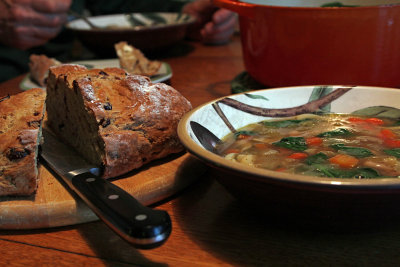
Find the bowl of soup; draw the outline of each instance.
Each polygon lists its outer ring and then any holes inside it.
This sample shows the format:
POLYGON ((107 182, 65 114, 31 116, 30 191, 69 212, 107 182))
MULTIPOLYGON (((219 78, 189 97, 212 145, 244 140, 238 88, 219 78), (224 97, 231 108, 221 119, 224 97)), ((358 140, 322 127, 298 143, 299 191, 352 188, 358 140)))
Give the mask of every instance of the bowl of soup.
POLYGON ((400 67, 400 51, 399 47, 400 37, 400 0, 343 0, 339 1, 325 0, 213 0, 216 5, 238 13, 243 55, 246 71, 256 80, 267 87, 275 87, 317 84, 353 84, 375 86, 396 87, 400 86, 400 77, 397 72, 400 67))
POLYGON ((94 26, 89 25, 84 19, 80 18, 75 19, 67 23, 66 28, 76 35, 83 45, 99 56, 106 57, 115 56, 115 50, 114 45, 121 41, 125 41, 137 48, 146 53, 157 53, 166 51, 171 47, 184 39, 188 27, 195 22, 195 18, 189 14, 166 12, 150 12, 146 13, 137 13, 117 14, 93 16, 87 18, 94 26))
POLYGON ((220 183, 235 196, 256 205, 261 205, 263 209, 284 211, 288 214, 306 213, 331 218, 337 214, 351 216, 369 215, 379 213, 380 219, 384 215, 399 215, 400 183, 400 90, 392 88, 361 86, 297 86, 258 90, 232 95, 214 100, 197 107, 183 117, 178 128, 178 134, 183 144, 192 155, 205 162, 214 170, 220 183))

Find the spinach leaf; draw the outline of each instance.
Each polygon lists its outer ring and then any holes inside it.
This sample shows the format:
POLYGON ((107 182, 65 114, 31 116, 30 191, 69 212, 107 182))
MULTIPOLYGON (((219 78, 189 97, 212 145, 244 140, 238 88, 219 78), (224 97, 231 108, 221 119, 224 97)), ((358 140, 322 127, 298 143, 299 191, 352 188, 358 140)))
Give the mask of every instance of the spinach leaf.
POLYGON ((326 177, 337 178, 354 178, 361 179, 376 178, 381 177, 377 171, 371 168, 348 169, 343 169, 335 167, 330 165, 324 164, 315 164, 317 165, 313 165, 314 169, 310 172, 308 174, 326 177))
POLYGON ((329 157, 325 154, 321 152, 318 153, 310 156, 305 160, 305 162, 307 165, 318 164, 325 163, 325 162, 328 158, 329 157))
POLYGON ((371 168, 362 168, 358 169, 355 169, 354 172, 353 177, 356 178, 362 179, 363 178, 376 178, 380 177, 379 173, 375 170, 371 168))
POLYGON ((313 119, 306 118, 308 119, 296 120, 286 120, 268 121, 263 121, 264 126, 271 127, 279 128, 283 128, 295 125, 297 125, 305 121, 309 121, 313 119))
POLYGON ((273 145, 274 145, 286 148, 297 151, 303 151, 307 149, 307 145, 304 137, 286 137, 277 142, 274 142, 273 145))
POLYGON ((389 155, 394 156, 397 158, 400 158, 400 148, 395 148, 393 149, 388 149, 384 150, 385 153, 389 155))
POLYGON ((349 130, 345 128, 339 128, 332 131, 324 132, 317 135, 317 137, 328 137, 345 136, 352 135, 352 132, 349 130))
POLYGON ((334 144, 330 146, 338 151, 341 151, 347 154, 358 158, 362 158, 370 156, 374 155, 373 154, 369 149, 358 147, 347 146, 343 144, 334 144))

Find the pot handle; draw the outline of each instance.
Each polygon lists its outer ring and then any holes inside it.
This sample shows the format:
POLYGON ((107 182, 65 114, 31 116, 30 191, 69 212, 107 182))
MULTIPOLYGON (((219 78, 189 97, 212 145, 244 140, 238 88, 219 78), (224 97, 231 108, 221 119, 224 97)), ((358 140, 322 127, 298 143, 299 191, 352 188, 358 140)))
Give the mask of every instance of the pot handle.
POLYGON ((254 17, 254 5, 236 0, 213 0, 213 3, 217 6, 222 7, 220 8, 225 8, 232 11, 237 13, 240 15, 252 18, 254 17))

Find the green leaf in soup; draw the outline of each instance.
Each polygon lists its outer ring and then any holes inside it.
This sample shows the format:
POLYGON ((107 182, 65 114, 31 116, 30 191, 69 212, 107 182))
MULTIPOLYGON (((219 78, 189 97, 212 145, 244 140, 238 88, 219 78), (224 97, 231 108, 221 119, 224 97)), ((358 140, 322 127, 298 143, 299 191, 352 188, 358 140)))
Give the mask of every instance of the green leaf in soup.
POLYGON ((379 173, 375 170, 371 168, 365 168, 347 169, 343 169, 326 164, 316 164, 312 165, 310 170, 303 174, 318 176, 334 178, 346 178, 367 179, 376 178, 381 177, 379 173))
POLYGON ((360 179, 367 178, 376 178, 381 177, 379 173, 375 170, 371 168, 361 168, 359 169, 355 169, 353 174, 352 177, 360 179))
POLYGON ((325 154, 321 152, 318 153, 310 156, 305 160, 305 162, 307 165, 318 164, 325 163, 328 158, 329 157, 325 154))
POLYGON ((306 119, 298 120, 284 120, 268 121, 264 121, 262 122, 264 126, 278 128, 283 128, 291 126, 297 125, 303 122, 313 120, 309 118, 306 119))
POLYGON ((392 107, 384 106, 371 106, 373 107, 369 107, 352 112, 352 114, 360 116, 375 117, 387 118, 396 120, 400 121, 400 109, 392 107))
POLYGON ((289 149, 296 151, 303 151, 307 149, 308 148, 305 139, 302 137, 287 137, 283 138, 279 141, 273 143, 273 145, 289 149))
POLYGON ((307 171, 303 172, 304 175, 316 176, 325 177, 329 177, 333 178, 335 177, 335 173, 330 170, 333 168, 333 167, 327 164, 312 164, 307 171))
POLYGON ((363 158, 365 157, 372 156, 373 154, 369 149, 361 147, 357 147, 347 146, 343 144, 334 144, 329 147, 331 147, 346 154, 359 158, 363 158))
POLYGON ((376 178, 380 177, 379 173, 375 170, 371 168, 350 169, 343 169, 335 168, 331 170, 335 177, 340 178, 354 178, 361 179, 376 178))
POLYGON ((255 95, 246 93, 245 96, 246 96, 253 99, 262 99, 268 101, 269 101, 269 99, 261 95, 255 95))
POLYGON ((324 132, 317 135, 317 137, 332 137, 343 136, 347 136, 352 135, 352 132, 349 130, 345 128, 339 128, 332 131, 324 132))
POLYGON ((393 156, 397 158, 400 158, 400 148, 395 148, 393 149, 388 149, 384 150, 385 153, 389 155, 393 156))

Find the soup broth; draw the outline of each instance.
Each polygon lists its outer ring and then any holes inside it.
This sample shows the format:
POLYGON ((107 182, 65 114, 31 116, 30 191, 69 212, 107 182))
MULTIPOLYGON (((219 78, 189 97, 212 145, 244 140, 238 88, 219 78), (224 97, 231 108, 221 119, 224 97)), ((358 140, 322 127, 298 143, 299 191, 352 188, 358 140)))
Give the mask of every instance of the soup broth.
POLYGON ((400 121, 385 118, 363 117, 345 114, 314 115, 310 114, 282 120, 267 120, 245 126, 235 133, 229 134, 217 148, 219 154, 229 160, 260 168, 282 172, 316 176, 342 178, 354 178, 363 179, 385 177, 400 177, 400 121))

